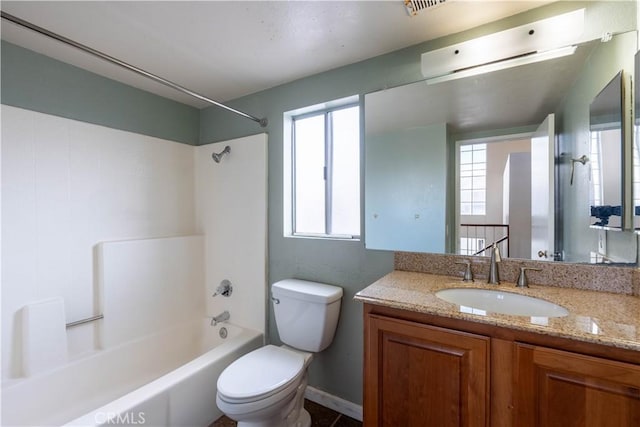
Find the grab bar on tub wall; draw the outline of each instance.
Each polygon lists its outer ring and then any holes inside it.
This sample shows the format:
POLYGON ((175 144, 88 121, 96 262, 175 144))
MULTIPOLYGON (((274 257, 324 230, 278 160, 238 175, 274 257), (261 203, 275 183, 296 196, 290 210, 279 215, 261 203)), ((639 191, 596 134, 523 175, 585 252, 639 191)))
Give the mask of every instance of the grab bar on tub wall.
POLYGON ((66 324, 66 328, 70 328, 76 326, 86 323, 87 323, 102 319, 104 318, 104 314, 100 314, 98 315, 79 320, 72 322, 66 324))

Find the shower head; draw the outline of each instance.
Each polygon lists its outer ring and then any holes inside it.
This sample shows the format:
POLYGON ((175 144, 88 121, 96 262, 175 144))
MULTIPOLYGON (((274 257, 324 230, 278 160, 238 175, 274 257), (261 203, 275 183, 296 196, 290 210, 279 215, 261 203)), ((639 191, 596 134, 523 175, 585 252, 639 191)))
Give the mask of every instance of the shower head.
POLYGON ((231 152, 231 150, 230 146, 225 146, 225 148, 219 153, 212 153, 212 157, 213 159, 216 163, 220 163, 221 158, 226 154, 231 152))

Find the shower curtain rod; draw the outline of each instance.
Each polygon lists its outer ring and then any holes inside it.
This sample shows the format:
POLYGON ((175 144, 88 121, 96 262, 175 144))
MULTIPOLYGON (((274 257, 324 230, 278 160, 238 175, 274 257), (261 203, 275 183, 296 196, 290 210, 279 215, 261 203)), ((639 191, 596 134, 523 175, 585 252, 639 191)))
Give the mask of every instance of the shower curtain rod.
POLYGON ((131 71, 176 90, 229 111, 256 122, 262 127, 266 127, 268 123, 266 118, 261 119, 218 102, 175 83, 113 57, 109 55, 48 30, 5 12, 1 10, 1 17, 20 26, 31 30, 76 48, 131 71))

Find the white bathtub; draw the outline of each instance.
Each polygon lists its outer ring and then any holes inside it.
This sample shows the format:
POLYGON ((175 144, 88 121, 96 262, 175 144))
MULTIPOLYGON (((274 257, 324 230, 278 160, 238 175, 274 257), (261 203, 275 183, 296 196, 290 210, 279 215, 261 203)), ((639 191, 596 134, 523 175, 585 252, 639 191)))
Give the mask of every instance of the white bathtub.
POLYGON ((82 426, 117 425, 173 426, 206 426, 222 415, 215 403, 217 378, 225 367, 242 355, 263 345, 262 333, 225 324, 211 327, 208 318, 182 324, 166 331, 107 350, 103 350, 49 372, 3 385, 2 392, 2 426, 54 426, 59 425, 82 426), (218 336, 221 327, 228 329, 228 336, 225 340, 218 336))

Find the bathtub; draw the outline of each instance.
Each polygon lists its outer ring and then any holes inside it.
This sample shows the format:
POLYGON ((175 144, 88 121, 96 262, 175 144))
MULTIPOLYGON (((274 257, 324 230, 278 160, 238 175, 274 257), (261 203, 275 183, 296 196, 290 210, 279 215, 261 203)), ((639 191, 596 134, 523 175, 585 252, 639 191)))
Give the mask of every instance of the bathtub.
POLYGON ((106 350, 99 351, 51 371, 2 385, 2 426, 56 426, 60 425, 79 426, 120 425, 171 426, 206 426, 222 415, 215 403, 217 378, 225 367, 240 356, 261 346, 263 342, 262 333, 225 324, 212 327, 209 319, 200 319, 175 326, 168 330, 106 350), (220 327, 225 327, 228 333, 225 339, 220 337, 220 327))

